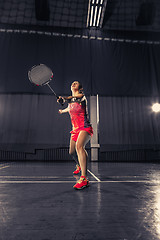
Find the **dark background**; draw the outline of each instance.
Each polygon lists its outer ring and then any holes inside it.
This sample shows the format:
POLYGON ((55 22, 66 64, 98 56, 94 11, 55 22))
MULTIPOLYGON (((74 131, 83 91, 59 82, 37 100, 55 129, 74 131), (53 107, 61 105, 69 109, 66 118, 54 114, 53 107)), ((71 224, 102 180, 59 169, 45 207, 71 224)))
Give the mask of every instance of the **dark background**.
POLYGON ((47 1, 49 7, 44 14, 44 7, 37 5, 45 1, 17 1, 9 0, 0 2, 0 105, 0 146, 2 151, 10 150, 25 152, 58 147, 63 148, 68 147, 71 126, 68 114, 58 115, 59 106, 55 98, 47 87, 35 87, 28 81, 27 71, 34 65, 41 63, 48 65, 53 70, 54 79, 50 84, 58 95, 70 95, 70 85, 75 80, 82 82, 89 103, 91 95, 99 95, 100 105, 100 113, 99 136, 101 152, 114 151, 144 150, 149 149, 159 151, 160 144, 159 129, 159 115, 152 112, 151 107, 154 102, 159 101, 160 87, 160 44, 159 40, 160 34, 160 1, 120 1, 116 0, 108 1, 101 28, 86 28, 86 22, 88 7, 88 1, 47 1))

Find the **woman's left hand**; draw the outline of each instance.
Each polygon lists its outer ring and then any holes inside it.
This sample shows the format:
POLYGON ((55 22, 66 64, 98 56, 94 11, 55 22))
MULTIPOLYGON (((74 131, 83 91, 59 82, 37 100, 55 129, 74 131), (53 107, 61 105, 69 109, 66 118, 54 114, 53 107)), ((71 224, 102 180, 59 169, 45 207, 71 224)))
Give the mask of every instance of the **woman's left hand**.
POLYGON ((59 110, 59 114, 62 114, 62 111, 64 110, 60 109, 59 110))

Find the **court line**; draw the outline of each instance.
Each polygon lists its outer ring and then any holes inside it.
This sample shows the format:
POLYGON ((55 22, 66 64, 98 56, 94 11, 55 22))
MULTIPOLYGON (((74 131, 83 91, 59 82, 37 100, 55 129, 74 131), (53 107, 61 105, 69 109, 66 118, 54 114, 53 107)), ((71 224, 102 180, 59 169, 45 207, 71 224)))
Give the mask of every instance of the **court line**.
POLYGON ((156 183, 160 184, 160 181, 152 180, 109 180, 107 181, 101 181, 101 183, 156 183))
MULTIPOLYGON (((74 180, 53 180, 55 179, 60 179, 60 177, 58 176, 0 176, 0 183, 71 183, 76 181, 74 180), (51 178, 52 180, 50 180, 51 178), (14 180, 11 180, 12 179, 14 180), (27 180, 28 179, 30 180, 27 180), (46 179, 48 180, 45 180, 46 179)), ((140 180, 136 179, 132 180, 99 180, 98 182, 98 178, 93 174, 95 177, 96 181, 92 180, 89 182, 94 183, 130 183, 155 183, 160 184, 160 180, 140 180)), ((72 178, 70 177, 63 177, 66 178, 72 178)), ((5 166, 8 167, 10 166, 5 166)))
POLYGON ((57 179, 64 178, 72 178, 73 180, 73 177, 69 176, 71 177, 67 176, 69 177, 63 176, 59 177, 61 176, 11 176, 13 175, 8 176, 2 175, 4 176, 0 176, 0 179, 5 178, 12 178, 10 179, 14 178, 21 179, 27 179, 25 178, 30 179, 55 179, 59 178, 57 179))
MULTIPOLYGON (((53 179, 60 178, 58 179, 63 178, 72 178, 73 180, 73 176, 44 176, 46 175, 42 176, 44 175, 36 176, 29 176, 21 175, 23 176, 13 175, 4 175, 0 176, 2 178, 17 178, 21 179, 22 177, 22 179, 27 178, 42 178, 47 179, 51 179, 55 178, 53 179)), ((102 181, 112 181, 112 179, 128 178, 132 178, 137 179, 137 178, 141 178, 144 176, 107 176, 107 179, 109 180, 99 180, 102 181)), ((149 180, 145 179, 147 180, 142 180, 145 181, 151 181, 148 179, 149 180)), ((7 166, 5 167, 9 167, 11 166, 7 166)), ((157 181, 155 180, 154 180, 152 181, 157 181)), ((94 176, 96 177, 95 174, 94 176)), ((117 179, 116 181, 118 181, 117 179)))
POLYGON ((99 182, 101 182, 101 180, 97 177, 89 170, 87 169, 88 172, 99 182))
POLYGON ((6 168, 11 166, 2 166, 4 167, 0 167, 0 170, 6 168))
MULTIPOLYGON (((41 180, 39 181, 35 180, 37 181, 32 180, 34 181, 28 180, 29 181, 26 180, 22 181, 18 181, 12 180, 14 181, 0 181, 0 184, 4 184, 5 182, 5 184, 10 183, 8 184, 14 183, 18 184, 16 183, 20 184, 19 183, 21 184, 26 183, 48 183, 46 184, 51 183, 53 183, 51 184, 56 183, 75 183, 75 181, 45 181, 41 180)), ((98 181, 94 181, 92 182, 96 182, 98 181)))
MULTIPOLYGON (((38 180, 33 181, 35 180, 22 180, 18 181, 14 180, 3 181, 4 180, 0 181, 0 184, 25 184, 30 183, 35 184, 39 183, 38 184, 46 183, 44 184, 52 184, 67 183, 75 183, 75 181, 49 181, 45 180, 47 181, 42 180, 36 181, 38 180)), ((96 180, 97 181, 90 181, 90 183, 143 183, 154 184, 152 183, 156 184, 160 184, 160 181, 144 181, 146 180, 138 181, 131 181, 133 180, 129 181, 100 181, 100 182, 96 180)))

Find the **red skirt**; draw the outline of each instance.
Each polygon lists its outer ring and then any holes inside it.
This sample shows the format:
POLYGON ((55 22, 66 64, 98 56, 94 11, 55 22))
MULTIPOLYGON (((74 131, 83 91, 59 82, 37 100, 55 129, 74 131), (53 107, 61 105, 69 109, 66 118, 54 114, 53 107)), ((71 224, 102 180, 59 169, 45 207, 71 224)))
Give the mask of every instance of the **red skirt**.
POLYGON ((92 137, 93 133, 93 129, 90 125, 90 127, 84 128, 80 128, 73 130, 69 133, 71 133, 71 139, 76 142, 78 138, 79 134, 81 131, 85 131, 89 133, 88 134, 92 137))

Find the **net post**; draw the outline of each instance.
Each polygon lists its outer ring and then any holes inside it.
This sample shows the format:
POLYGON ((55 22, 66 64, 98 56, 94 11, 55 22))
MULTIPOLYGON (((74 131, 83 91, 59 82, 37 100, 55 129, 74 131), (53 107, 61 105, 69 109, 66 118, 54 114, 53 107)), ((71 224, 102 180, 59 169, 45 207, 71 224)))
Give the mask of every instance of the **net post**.
POLYGON ((90 118, 93 128, 94 133, 92 138, 91 139, 91 161, 98 161, 99 159, 99 147, 100 149, 99 140, 99 99, 98 95, 96 96, 90 96, 90 118))

